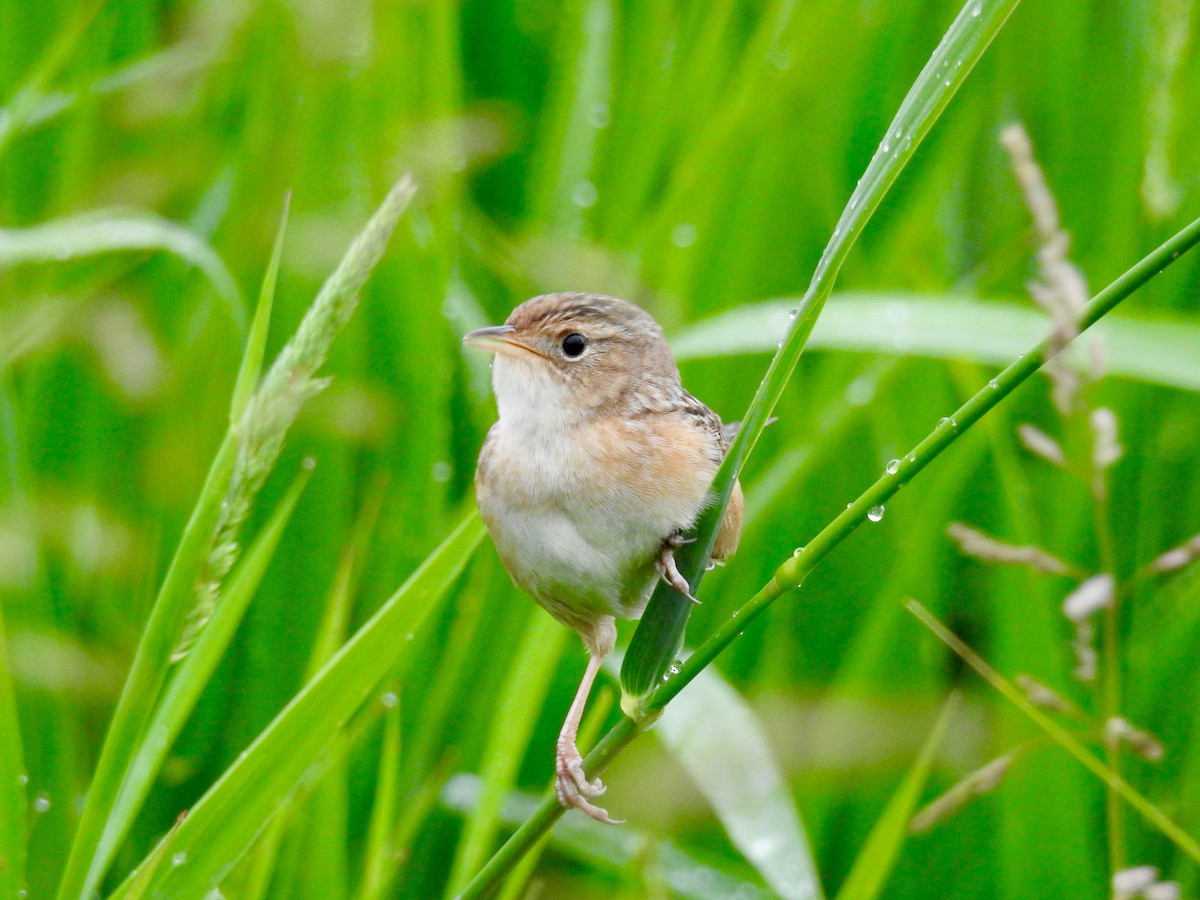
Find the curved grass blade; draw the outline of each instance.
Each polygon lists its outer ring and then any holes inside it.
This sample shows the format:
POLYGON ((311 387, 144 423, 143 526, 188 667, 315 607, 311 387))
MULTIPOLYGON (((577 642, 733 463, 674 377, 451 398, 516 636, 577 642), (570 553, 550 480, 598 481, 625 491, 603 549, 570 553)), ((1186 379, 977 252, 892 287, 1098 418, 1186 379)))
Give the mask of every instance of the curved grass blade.
POLYGON ((936 754, 941 745, 950 721, 960 705, 961 695, 956 692, 950 695, 912 766, 889 801, 865 843, 859 851, 851 870, 837 895, 837 900, 873 900, 881 895, 883 888, 909 832, 909 825, 932 766, 936 754))
POLYGON ((19 229, 0 229, 0 269, 22 264, 55 263, 120 252, 163 252, 171 254, 200 269, 216 290, 231 320, 240 332, 245 329, 245 313, 241 296, 235 280, 223 261, 209 243, 192 231, 176 223, 152 213, 136 210, 111 209, 90 211, 19 229))
MULTIPOLYGON (((1026 304, 1000 301, 983 302, 973 295, 924 295, 904 293, 836 293, 813 330, 807 348, 950 359, 968 359, 991 365, 1004 365, 1042 337, 1047 327, 1045 313, 1026 304)), ((1098 323, 1093 332, 1104 340, 1107 373, 1194 391, 1200 390, 1200 322, 1179 316, 1134 317, 1113 315, 1098 323)), ((685 328, 670 343, 677 360, 775 351, 775 335, 785 328, 797 301, 788 298, 743 306, 685 328)))
MULTIPOLYGON (((413 644, 405 638, 419 627, 453 586, 482 538, 484 528, 473 510, 320 672, 293 699, 190 811, 172 842, 176 853, 186 853, 186 864, 158 872, 150 887, 152 896, 202 897, 235 863, 358 708, 413 644)), ((112 896, 125 899, 130 886, 129 880, 112 896)))
MULTIPOLYGON (((847 205, 816 268, 811 284, 743 419, 742 426, 715 479, 712 489, 717 501, 702 513, 695 528, 697 540, 677 552, 678 568, 695 590, 703 576, 715 537, 736 480, 792 374, 843 263, 860 232, 1020 0, 970 0, 959 13, 906 96, 847 205)), ((691 604, 670 587, 659 584, 634 635, 622 669, 623 710, 634 719, 643 714, 645 698, 656 688, 681 644, 691 604)))
POLYGON ((784 779, 775 762, 757 716, 743 698, 711 668, 697 678, 689 691, 674 702, 657 724, 655 732, 675 755, 710 803, 731 840, 776 894, 789 900, 820 900, 824 895, 801 820, 784 779))

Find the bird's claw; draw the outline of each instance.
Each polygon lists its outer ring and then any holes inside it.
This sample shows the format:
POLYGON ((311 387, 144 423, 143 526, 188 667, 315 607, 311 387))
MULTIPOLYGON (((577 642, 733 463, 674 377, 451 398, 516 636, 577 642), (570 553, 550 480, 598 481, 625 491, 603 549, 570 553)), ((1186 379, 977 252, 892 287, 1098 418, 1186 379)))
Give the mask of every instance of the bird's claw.
POLYGON ((589 781, 584 773, 581 755, 573 742, 560 740, 557 746, 555 790, 559 803, 566 808, 576 808, 600 822, 612 825, 622 824, 624 820, 616 820, 610 817, 607 811, 590 802, 591 798, 599 797, 606 791, 606 787, 599 778, 589 781))
POLYGON ((693 595, 689 584, 679 571, 674 558, 674 548, 694 542, 695 538, 687 538, 677 534, 669 537, 665 540, 661 551, 655 562, 655 566, 662 580, 669 584, 677 591, 693 603, 699 605, 700 601, 693 595))

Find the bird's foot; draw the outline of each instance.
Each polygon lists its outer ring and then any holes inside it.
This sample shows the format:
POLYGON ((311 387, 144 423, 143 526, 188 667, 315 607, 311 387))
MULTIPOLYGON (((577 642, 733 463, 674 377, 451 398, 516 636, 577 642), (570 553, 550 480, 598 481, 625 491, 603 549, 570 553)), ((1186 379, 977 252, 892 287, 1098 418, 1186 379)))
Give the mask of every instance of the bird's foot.
POLYGON ((569 809, 573 807, 602 823, 614 825, 622 824, 623 820, 613 820, 606 810, 593 804, 589 800, 601 796, 607 789, 599 778, 589 781, 584 773, 581 756, 574 742, 561 737, 557 744, 555 768, 556 772, 555 791, 560 804, 569 809))
POLYGON ((655 566, 662 580, 668 583, 677 591, 697 606, 701 602, 693 595, 689 584, 679 571, 675 561, 674 554, 675 548, 694 542, 696 538, 686 538, 676 533, 666 539, 658 557, 655 562, 655 566))

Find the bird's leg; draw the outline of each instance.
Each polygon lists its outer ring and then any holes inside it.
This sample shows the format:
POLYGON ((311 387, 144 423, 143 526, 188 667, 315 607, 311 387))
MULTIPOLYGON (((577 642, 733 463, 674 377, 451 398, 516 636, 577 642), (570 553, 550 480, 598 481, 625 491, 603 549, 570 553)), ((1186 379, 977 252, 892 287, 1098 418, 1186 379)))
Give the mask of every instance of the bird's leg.
POLYGON ((613 820, 605 810, 591 803, 588 799, 602 795, 606 789, 599 777, 589 782, 583 770, 582 758, 576 745, 576 739, 584 708, 596 675, 604 657, 598 654, 589 655, 589 662, 559 735, 556 747, 556 772, 555 789, 559 802, 565 807, 578 809, 595 819, 606 824, 621 824, 620 820, 613 820))
POLYGON ((661 551, 655 562, 655 566, 661 578, 693 603, 698 605, 701 601, 694 597, 689 584, 679 571, 674 558, 674 552, 675 548, 694 542, 696 538, 686 538, 679 534, 675 534, 668 537, 663 543, 661 551))

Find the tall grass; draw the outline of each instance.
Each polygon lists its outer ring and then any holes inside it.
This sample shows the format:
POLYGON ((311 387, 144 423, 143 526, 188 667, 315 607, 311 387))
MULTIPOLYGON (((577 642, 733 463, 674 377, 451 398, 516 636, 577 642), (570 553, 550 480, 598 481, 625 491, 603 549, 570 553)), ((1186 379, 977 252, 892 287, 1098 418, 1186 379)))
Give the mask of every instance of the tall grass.
MULTIPOLYGON (((684 383, 728 419, 744 412, 825 245, 892 116, 959 8, 954 2, 649 4, 609 0, 328 6, 314 1, 171 5, 115 0, 98 7, 0 0, 0 609, 0 891, 74 895, 62 880, 86 810, 112 783, 99 756, 153 605, 247 382, 239 377, 252 298, 268 266, 284 196, 293 195, 262 358, 272 361, 391 185, 410 170, 421 187, 319 374, 334 380, 303 406, 239 533, 240 563, 217 581, 216 617, 245 591, 246 611, 97 884, 98 893, 310 897, 434 896, 461 885, 548 784, 554 736, 585 658, 562 637, 510 583, 470 513, 474 455, 494 415, 484 370, 462 355, 458 337, 540 290, 589 289, 624 295, 654 312, 682 351, 684 383), (293 478, 309 456, 317 463, 300 494, 293 478)), ((1030 461, 1015 428, 1030 421, 1069 445, 1083 436, 1058 431, 1047 384, 1035 378, 989 414, 788 595, 748 626, 714 663, 705 697, 734 704, 725 756, 687 750, 688 710, 630 746, 608 772, 607 808, 630 824, 608 832, 567 816, 524 872, 547 895, 779 893, 809 846, 825 892, 861 896, 1105 896, 1112 872, 1104 785, 950 655, 902 606, 915 596, 1006 678, 1030 673, 1091 714, 1105 710, 1103 696, 1073 678, 1072 628, 1059 607, 1076 582, 963 559, 944 534, 951 520, 1097 568, 1090 497, 1030 461), (927 833, 894 842, 910 811, 1001 753, 1032 741, 998 787, 927 833), (763 749, 778 823, 774 856, 721 786, 753 783, 729 767, 763 749), (955 686, 963 701, 935 727, 937 712, 955 686)), ((1025 2, 1017 10, 861 235, 805 355, 742 474, 749 510, 742 552, 708 577, 686 635, 695 648, 885 470, 1012 359, 1012 322, 1028 323, 1036 237, 997 138, 1011 119, 1025 122, 1093 293, 1197 215, 1200 69, 1187 5, 1025 2)), ((1112 366, 1092 393, 1119 417, 1125 454, 1112 470, 1106 512, 1120 581, 1200 530, 1195 354, 1197 260, 1184 257, 1109 317, 1112 366)), ((1187 567, 1157 583, 1136 581, 1119 606, 1121 714, 1166 748, 1156 765, 1125 754, 1120 775, 1187 835, 1200 834, 1200 739, 1194 686, 1200 583, 1187 567)), ((1194 894, 1200 881, 1185 851, 1134 814, 1123 819, 1124 864, 1154 866, 1194 894)), ((591 733, 619 722, 614 679, 601 688, 591 733)), ((1102 735, 1069 725, 1070 737, 1103 757, 1102 735)))

